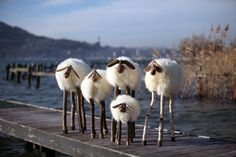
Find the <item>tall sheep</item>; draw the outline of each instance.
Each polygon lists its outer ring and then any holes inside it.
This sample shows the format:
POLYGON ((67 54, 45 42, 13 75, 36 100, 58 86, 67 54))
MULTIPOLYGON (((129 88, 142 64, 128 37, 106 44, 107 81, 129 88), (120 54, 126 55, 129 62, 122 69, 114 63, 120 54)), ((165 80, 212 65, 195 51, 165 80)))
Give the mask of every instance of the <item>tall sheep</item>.
POLYGON ((174 110, 173 112, 174 104, 174 94, 179 88, 182 82, 183 76, 183 71, 181 65, 180 65, 175 61, 168 59, 162 58, 164 59, 156 59, 150 62, 149 64, 145 69, 146 74, 145 77, 145 83, 146 87, 152 94, 152 99, 146 115, 145 118, 144 128, 143 132, 142 145, 146 145, 146 137, 148 121, 148 118, 151 113, 155 98, 155 91, 159 96, 160 94, 160 118, 158 134, 158 140, 157 144, 160 146, 162 145, 163 135, 163 130, 164 124, 163 120, 164 116, 164 104, 163 100, 164 96, 169 98, 169 107, 170 117, 171 137, 171 141, 175 141, 174 129, 174 110))
POLYGON ((100 104, 100 132, 99 137, 102 138, 104 137, 103 129, 104 130, 106 134, 108 131, 106 122, 105 103, 105 99, 106 99, 108 95, 110 95, 112 90, 112 86, 107 82, 106 77, 106 71, 104 70, 99 69, 95 69, 89 73, 84 79, 81 84, 81 90, 84 97, 90 104, 91 106, 91 127, 92 129, 91 138, 95 138, 96 133, 95 129, 94 118, 94 102, 100 104))
POLYGON ((68 58, 60 63, 57 67, 55 74, 56 79, 59 87, 63 92, 63 109, 62 118, 63 116, 62 122, 63 132, 66 133, 68 132, 67 127, 67 123, 66 119, 67 115, 66 113, 67 109, 67 97, 68 93, 70 93, 71 99, 71 127, 74 131, 75 127, 74 121, 75 113, 75 107, 74 92, 76 92, 78 97, 78 103, 77 101, 78 109, 78 117, 80 128, 79 128, 82 133, 83 133, 86 128, 86 123, 84 107, 82 94, 81 93, 80 86, 83 79, 90 71, 91 70, 89 66, 83 61, 79 59, 73 58, 68 58))

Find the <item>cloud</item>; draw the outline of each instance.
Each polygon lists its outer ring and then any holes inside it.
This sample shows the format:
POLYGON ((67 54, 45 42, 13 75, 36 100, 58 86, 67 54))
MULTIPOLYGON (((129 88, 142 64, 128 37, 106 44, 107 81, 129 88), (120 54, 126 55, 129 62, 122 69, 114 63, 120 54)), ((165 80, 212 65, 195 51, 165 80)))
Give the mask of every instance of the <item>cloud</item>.
POLYGON ((24 18, 20 18, 20 15, 14 19, 14 23, 36 34, 60 38, 71 38, 79 40, 83 40, 93 42, 97 37, 101 35, 103 43, 117 46, 122 45, 132 46, 135 45, 172 45, 172 43, 180 40, 185 36, 191 35, 194 32, 199 32, 210 29, 211 24, 222 24, 229 23, 234 29, 235 23, 233 19, 235 19, 235 5, 232 5, 233 0, 229 1, 232 3, 226 3, 219 0, 201 0, 197 1, 191 0, 165 0, 161 1, 151 0, 102 0, 98 1, 90 0, 50 0, 46 1, 40 1, 41 5, 37 5, 38 9, 33 9, 39 11, 36 15, 35 11, 32 17, 30 12, 23 13, 28 17, 24 18), (225 17, 224 15, 227 12, 233 15, 225 17))
POLYGON ((43 6, 52 6, 63 5, 76 3, 80 3, 84 0, 45 0, 40 4, 43 6))

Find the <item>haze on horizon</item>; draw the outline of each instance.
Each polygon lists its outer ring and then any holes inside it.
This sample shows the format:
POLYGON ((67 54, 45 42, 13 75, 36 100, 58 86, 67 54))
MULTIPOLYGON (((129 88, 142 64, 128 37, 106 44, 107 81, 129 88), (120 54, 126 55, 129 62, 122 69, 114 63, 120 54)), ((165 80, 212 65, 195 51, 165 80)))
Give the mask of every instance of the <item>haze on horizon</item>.
POLYGON ((203 33, 207 35, 212 25, 216 27, 220 24, 223 28, 228 23, 230 26, 229 34, 231 38, 236 37, 236 0, 152 0, 65 0, 26 0, 22 1, 14 0, 0 0, 0 20, 14 26, 18 26, 34 34, 44 36, 55 38, 64 38, 95 43, 100 36, 102 45, 136 47, 169 47, 178 46, 180 40, 186 37, 191 37, 192 33, 199 34, 203 33))

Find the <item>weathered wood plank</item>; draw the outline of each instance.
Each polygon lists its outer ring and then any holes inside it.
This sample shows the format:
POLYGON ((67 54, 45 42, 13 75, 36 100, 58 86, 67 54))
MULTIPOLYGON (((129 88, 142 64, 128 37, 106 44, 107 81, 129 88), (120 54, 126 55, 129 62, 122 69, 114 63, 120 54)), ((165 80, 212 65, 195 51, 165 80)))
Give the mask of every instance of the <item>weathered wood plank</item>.
MULTIPOLYGON (((105 135, 104 139, 99 139, 98 137, 99 119, 96 118, 96 127, 97 135, 95 139, 90 139, 90 128, 88 123, 86 134, 79 133, 78 126, 75 131, 69 130, 69 134, 63 134, 61 126, 61 111, 36 107, 31 105, 18 108, 6 108, 0 109, 0 131, 2 132, 48 148, 73 156, 99 156, 103 157, 110 156, 141 156, 145 157, 154 156, 159 156, 163 157, 168 156, 213 156, 216 152, 222 156, 226 154, 230 155, 235 155, 236 145, 235 143, 225 142, 209 139, 201 138, 194 136, 189 136, 182 134, 176 134, 176 142, 170 142, 170 136, 168 132, 165 132, 163 146, 158 148, 156 144, 157 136, 157 130, 150 130, 148 140, 148 145, 144 147, 141 146, 142 128, 141 124, 136 126, 136 137, 129 147, 125 145, 126 127, 127 126, 123 125, 121 146, 110 142, 110 134, 105 135)), ((109 126, 110 121, 108 121, 108 129, 110 130, 109 126)), ((69 124, 69 117, 68 120, 68 125, 69 124)))

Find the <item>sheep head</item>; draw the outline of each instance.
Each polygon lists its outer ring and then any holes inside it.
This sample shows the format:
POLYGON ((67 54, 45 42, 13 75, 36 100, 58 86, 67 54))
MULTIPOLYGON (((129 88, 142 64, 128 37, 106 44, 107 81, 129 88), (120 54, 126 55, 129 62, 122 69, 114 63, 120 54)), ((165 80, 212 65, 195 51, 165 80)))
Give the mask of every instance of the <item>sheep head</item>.
POLYGON ((89 78, 90 78, 94 81, 92 82, 96 82, 101 78, 102 78, 100 74, 94 69, 88 77, 89 78))
POLYGON ((118 64, 117 71, 119 73, 121 73, 125 70, 126 66, 133 70, 135 69, 135 66, 131 63, 129 61, 125 60, 112 59, 112 60, 108 62, 107 67, 111 67, 117 64, 118 64))
POLYGON ((157 63, 155 62, 157 61, 152 61, 152 63, 151 61, 147 67, 145 67, 144 71, 147 72, 149 72, 150 70, 151 75, 155 75, 157 71, 158 72, 161 73, 163 71, 161 66, 157 63))
POLYGON ((121 112, 123 113, 126 112, 126 108, 130 109, 131 110, 135 110, 133 108, 125 103, 121 103, 112 107, 114 108, 118 108, 120 111, 121 112))
POLYGON ((66 72, 64 73, 64 77, 67 78, 70 76, 71 72, 75 72, 73 73, 77 76, 78 80, 80 78, 76 71, 74 69, 70 64, 69 66, 56 70, 56 72, 58 72, 62 71, 66 69, 66 72))

